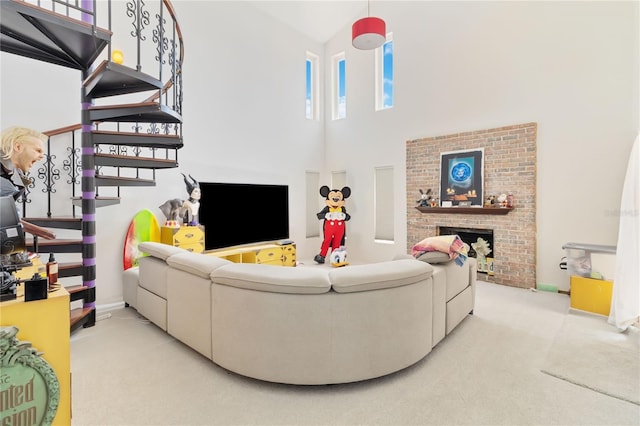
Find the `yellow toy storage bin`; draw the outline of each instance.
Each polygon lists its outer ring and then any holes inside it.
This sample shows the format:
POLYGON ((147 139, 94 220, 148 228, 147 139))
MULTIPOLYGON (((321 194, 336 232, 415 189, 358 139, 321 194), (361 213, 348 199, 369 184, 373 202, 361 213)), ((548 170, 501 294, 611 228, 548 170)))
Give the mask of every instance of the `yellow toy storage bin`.
POLYGON ((595 313, 607 316, 609 315, 612 295, 613 283, 611 280, 602 280, 583 277, 573 275, 570 278, 570 304, 571 308, 595 313))
POLYGON ((570 275, 570 304, 571 308, 603 315, 608 316, 610 312, 613 286, 613 281, 599 278, 597 272, 592 271, 591 258, 591 253, 616 254, 616 246, 597 245, 591 244, 568 243, 563 246, 567 253, 567 270, 570 275))

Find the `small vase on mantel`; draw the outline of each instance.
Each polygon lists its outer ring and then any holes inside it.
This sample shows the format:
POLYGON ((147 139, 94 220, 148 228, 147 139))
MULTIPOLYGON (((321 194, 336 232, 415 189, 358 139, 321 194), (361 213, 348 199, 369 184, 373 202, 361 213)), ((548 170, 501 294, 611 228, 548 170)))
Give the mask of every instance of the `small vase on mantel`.
POLYGON ((513 208, 514 206, 514 197, 511 193, 507 195, 507 207, 509 208, 513 208))

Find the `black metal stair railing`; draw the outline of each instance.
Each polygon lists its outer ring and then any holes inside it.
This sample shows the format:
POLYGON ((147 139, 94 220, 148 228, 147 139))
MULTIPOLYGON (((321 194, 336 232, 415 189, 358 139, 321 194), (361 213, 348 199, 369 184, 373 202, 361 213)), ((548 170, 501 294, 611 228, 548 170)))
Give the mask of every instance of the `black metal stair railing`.
MULTIPOLYGON (((123 63, 121 67, 131 68, 137 73, 161 81, 161 87, 136 104, 129 101, 129 105, 152 103, 168 108, 178 117, 182 110, 182 64, 184 57, 184 43, 174 8, 168 0, 154 2, 138 0, 117 3, 114 7, 110 1, 82 0, 56 0, 49 4, 51 12, 70 18, 80 19, 95 28, 103 28, 113 32, 113 23, 119 21, 119 28, 123 27, 122 21, 130 20, 126 36, 134 40, 134 51, 123 50, 125 57, 136 58, 133 64, 123 63)), ((137 122, 115 120, 92 123, 94 136, 92 143, 96 155, 110 154, 95 166, 96 177, 102 182, 112 176, 144 181, 154 181, 157 169, 177 166, 178 149, 182 147, 182 133, 181 118, 156 122, 148 120, 137 122), (114 155, 140 160, 140 167, 131 167, 131 161, 121 160, 130 166, 124 167, 107 165, 110 161, 115 162, 114 155), (149 159, 171 160, 169 163, 144 161, 149 159), (169 139, 161 136, 174 137, 169 139)), ((70 198, 78 201, 81 195, 82 157, 79 145, 82 133, 82 124, 77 124, 43 132, 50 136, 45 160, 32 177, 31 193, 42 192, 46 194, 46 211, 32 204, 32 195, 27 195, 23 200, 23 215, 28 216, 76 216, 76 209, 81 203, 67 203, 70 198)), ((101 109, 109 105, 95 105, 98 99, 113 104, 115 115, 122 106, 114 102, 108 88, 118 85, 120 76, 116 75, 89 76, 92 90, 99 94, 97 98, 91 98, 91 105, 101 109)), ((96 189, 97 199, 120 198, 120 186, 107 183, 104 188, 98 183, 96 189)), ((102 54, 102 63, 113 67, 118 66, 110 61, 114 43, 128 44, 115 32, 107 48, 106 55, 102 54)), ((42 7, 46 2, 32 1, 37 7, 42 7)), ((128 81, 126 90, 134 84, 128 81)))
MULTIPOLYGON (((77 125, 58 129, 49 130, 42 132, 49 136, 44 159, 38 166, 29 186, 30 193, 22 200, 23 217, 44 216, 53 219, 57 217, 77 217, 81 202, 72 203, 68 200, 79 200, 81 193, 81 177, 82 173, 81 152, 78 142, 81 136, 81 125, 77 125), (37 207, 33 202, 33 198, 42 199, 37 193, 44 193, 47 203, 39 203, 37 207)), ((178 160, 177 149, 171 144, 162 148, 163 141, 152 140, 148 137, 146 143, 156 145, 151 147, 135 145, 137 139, 132 139, 133 145, 95 145, 96 169, 99 177, 103 169, 113 169, 116 176, 148 180, 155 179, 155 170, 176 167, 178 160), (123 176, 123 169, 129 169, 132 176, 123 176), (100 165, 104 163, 120 163, 122 166, 100 165)), ((101 201, 106 200, 105 205, 112 205, 111 199, 120 197, 121 188, 117 186, 96 187, 97 204, 101 206, 101 201)), ((64 223, 56 223, 52 220, 46 224, 34 221, 38 225, 59 228, 65 228, 64 223)), ((150 136, 146 132, 141 134, 141 136, 150 136)))
POLYGON ((177 152, 182 146, 182 67, 184 56, 184 43, 174 8, 169 0, 130 0, 126 2, 87 0, 1 0, 0 50, 82 71, 81 123, 45 132, 49 137, 45 161, 32 176, 29 188, 32 194, 39 189, 46 194, 47 203, 34 203, 28 193, 22 199, 24 217, 47 216, 41 220, 50 227, 82 230, 81 246, 74 246, 71 241, 51 247, 49 251, 63 253, 82 252, 82 265, 70 267, 64 276, 71 276, 81 268, 83 285, 73 291, 73 299, 83 299, 82 317, 71 318, 71 329, 95 324, 95 280, 96 276, 95 247, 95 210, 101 198, 119 199, 121 186, 155 185, 155 170, 178 166, 177 152), (115 62, 111 60, 114 45, 122 51, 126 60, 115 62), (82 208, 82 219, 75 220, 77 206, 82 208), (122 31, 128 17, 133 30, 122 31), (105 197, 100 191, 114 190, 116 195, 105 197), (69 210, 73 220, 67 220, 69 210), (69 198, 80 202, 69 203, 69 198))

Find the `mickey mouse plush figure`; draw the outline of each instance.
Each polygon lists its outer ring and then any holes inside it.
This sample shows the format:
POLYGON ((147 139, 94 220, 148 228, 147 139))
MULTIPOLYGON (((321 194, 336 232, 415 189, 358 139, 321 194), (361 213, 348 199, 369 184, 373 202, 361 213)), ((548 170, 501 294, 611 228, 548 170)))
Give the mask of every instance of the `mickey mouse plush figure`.
POLYGON ((318 220, 324 220, 323 227, 323 241, 321 247, 320 253, 314 257, 314 261, 319 264, 325 263, 325 258, 330 247, 334 252, 344 246, 345 234, 345 222, 349 220, 350 216, 344 207, 345 201, 343 201, 351 195, 351 189, 348 187, 344 187, 340 190, 335 189, 331 189, 327 186, 322 186, 319 192, 321 196, 325 197, 325 202, 326 206, 317 214, 318 220))

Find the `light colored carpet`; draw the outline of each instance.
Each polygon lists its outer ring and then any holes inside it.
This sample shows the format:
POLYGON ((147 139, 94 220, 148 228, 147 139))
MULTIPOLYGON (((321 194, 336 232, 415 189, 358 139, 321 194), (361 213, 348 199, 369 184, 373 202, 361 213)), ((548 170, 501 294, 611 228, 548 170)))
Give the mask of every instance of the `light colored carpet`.
POLYGON ((319 386, 293 386, 263 382, 237 375, 221 368, 150 323, 130 308, 114 310, 110 318, 101 320, 93 327, 74 331, 71 341, 72 398, 72 426, 197 425, 242 426, 386 426, 463 425, 468 426, 557 425, 639 426, 640 406, 541 373, 541 367, 569 309, 569 297, 557 293, 532 291, 478 281, 474 315, 470 315, 425 358, 405 370, 377 379, 341 385, 319 386))
POLYGON ((608 323, 606 317, 574 310, 570 310, 554 340, 541 371, 550 375, 604 394, 640 405, 640 330, 632 327, 622 334, 608 323))

